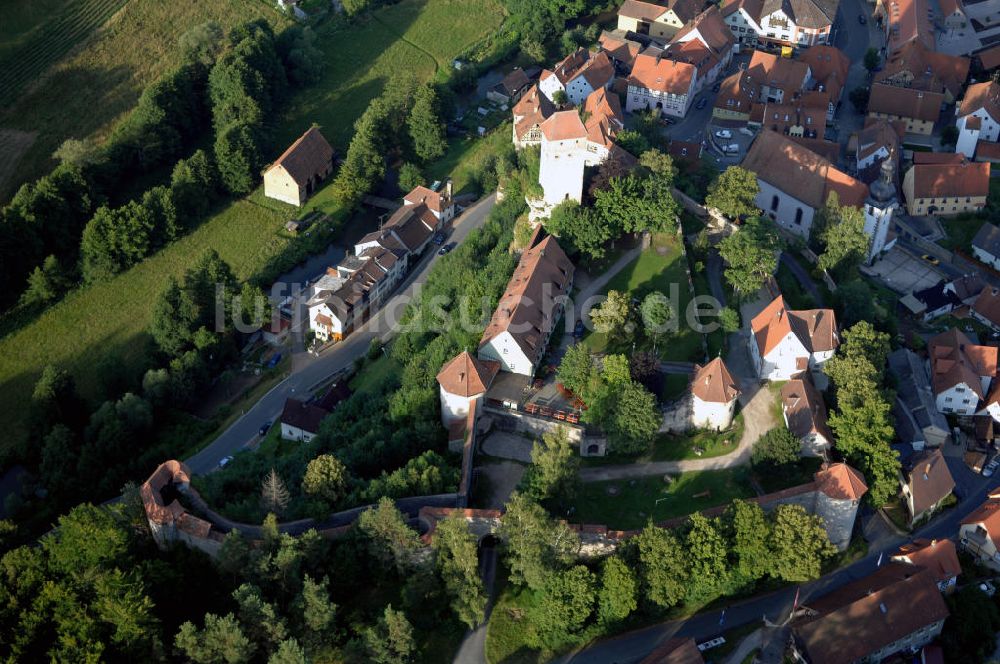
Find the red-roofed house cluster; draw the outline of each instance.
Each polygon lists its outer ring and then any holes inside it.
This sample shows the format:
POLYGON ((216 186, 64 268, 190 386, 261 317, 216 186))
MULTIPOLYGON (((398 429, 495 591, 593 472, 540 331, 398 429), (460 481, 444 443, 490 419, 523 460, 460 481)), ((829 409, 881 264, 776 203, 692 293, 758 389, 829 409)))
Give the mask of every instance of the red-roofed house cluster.
POLYGON ((406 273, 411 262, 424 252, 435 234, 455 216, 455 206, 451 194, 451 183, 447 182, 444 191, 439 192, 418 186, 404 197, 402 206, 396 210, 380 229, 362 237, 355 246, 354 255, 345 257, 336 268, 331 267, 312 287, 306 301, 311 329, 321 342, 341 340, 358 326, 364 323, 375 309, 381 305, 406 273))

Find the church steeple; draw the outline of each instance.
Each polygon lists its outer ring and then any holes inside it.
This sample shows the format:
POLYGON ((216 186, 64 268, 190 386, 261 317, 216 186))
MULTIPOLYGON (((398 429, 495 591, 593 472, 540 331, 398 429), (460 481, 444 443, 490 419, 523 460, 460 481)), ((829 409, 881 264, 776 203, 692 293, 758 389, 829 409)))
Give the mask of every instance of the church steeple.
POLYGON ((879 178, 870 185, 869 201, 877 207, 884 208, 889 203, 895 200, 896 196, 896 188, 894 178, 894 168, 892 154, 883 160, 881 164, 879 178))

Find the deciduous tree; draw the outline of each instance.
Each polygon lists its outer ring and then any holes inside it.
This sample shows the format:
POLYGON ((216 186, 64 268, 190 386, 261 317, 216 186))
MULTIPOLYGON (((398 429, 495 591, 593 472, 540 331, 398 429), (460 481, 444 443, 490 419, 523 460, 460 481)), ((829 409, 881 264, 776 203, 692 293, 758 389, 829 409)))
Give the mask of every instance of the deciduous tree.
POLYGON ((577 471, 579 467, 579 456, 572 445, 566 427, 559 427, 555 431, 545 432, 540 440, 536 440, 531 451, 532 466, 528 470, 525 477, 526 493, 536 500, 540 501, 555 496, 563 498, 570 495, 575 484, 577 471))
POLYGON ((469 532, 467 523, 457 512, 439 522, 434 532, 433 546, 436 566, 451 600, 452 609, 458 619, 472 629, 483 621, 485 613, 486 597, 478 569, 478 555, 476 537, 469 532))
POLYGON ((255 650, 253 642, 244 634, 238 620, 232 613, 222 617, 209 613, 205 615, 205 627, 200 630, 190 621, 183 623, 175 639, 175 645, 190 660, 199 664, 236 664, 249 661, 255 650))
POLYGON ((315 458, 308 463, 303 477, 302 488, 305 494, 319 497, 331 505, 336 504, 344 494, 348 480, 348 471, 342 462, 334 456, 329 454, 324 454, 315 458))
POLYGON ((659 429, 662 422, 662 417, 656 405, 656 398, 642 386, 636 383, 628 383, 622 390, 615 404, 613 419, 610 425, 611 442, 613 450, 625 454, 632 454, 646 449, 659 429))
POLYGON ((778 254, 781 247, 781 241, 768 222, 758 217, 750 217, 740 229, 720 242, 719 247, 720 254, 727 264, 724 274, 726 279, 741 297, 751 297, 763 286, 767 278, 773 274, 777 266, 778 254))
POLYGON ((625 327, 629 320, 631 313, 631 302, 627 293, 611 289, 603 303, 591 310, 590 317, 597 331, 610 335, 625 327))
POLYGON ((809 514, 804 508, 798 505, 779 505, 774 512, 770 540, 770 552, 771 576, 791 582, 803 582, 820 577, 823 562, 836 552, 836 548, 830 543, 821 517, 809 514))
POLYGON ((547 576, 570 563, 578 550, 579 544, 578 538, 565 524, 552 520, 542 507, 525 495, 514 491, 506 506, 506 511, 501 518, 498 534, 504 542, 507 554, 506 560, 510 569, 512 582, 537 590, 541 589, 547 576))
POLYGON ((799 459, 802 444, 783 426, 779 426, 768 431, 755 442, 752 451, 751 458, 754 465, 762 465, 777 466, 794 463, 799 459))
POLYGON ((530 611, 531 622, 539 641, 538 645, 550 648, 556 648, 572 640, 573 635, 581 629, 592 613, 595 593, 595 582, 593 573, 583 565, 577 565, 569 569, 550 573, 545 580, 537 602, 530 611))
POLYGON ((729 166, 711 183, 705 200, 706 206, 715 208, 731 219, 737 219, 756 214, 758 210, 755 200, 759 190, 756 174, 739 166, 729 166))
POLYGON ((612 624, 624 620, 637 608, 637 583, 634 573, 620 557, 612 555, 605 559, 601 573, 601 584, 598 593, 598 612, 602 621, 608 624, 612 624))
POLYGON ((381 498, 374 508, 364 511, 357 521, 358 527, 367 540, 370 552, 384 565, 393 564, 401 575, 415 564, 416 553, 421 546, 418 534, 407 525, 402 515, 390 498, 381 498))
POLYGON ((726 511, 725 520, 729 533, 728 538, 731 543, 731 554, 735 559, 733 571, 740 580, 751 582, 761 578, 768 573, 770 553, 769 547, 770 527, 767 517, 759 504, 735 499, 726 511))
POLYGON ((686 594, 686 585, 690 580, 689 562, 684 548, 671 531, 656 526, 650 521, 637 538, 640 564, 639 568, 647 599, 661 608, 669 608, 680 602, 686 594))

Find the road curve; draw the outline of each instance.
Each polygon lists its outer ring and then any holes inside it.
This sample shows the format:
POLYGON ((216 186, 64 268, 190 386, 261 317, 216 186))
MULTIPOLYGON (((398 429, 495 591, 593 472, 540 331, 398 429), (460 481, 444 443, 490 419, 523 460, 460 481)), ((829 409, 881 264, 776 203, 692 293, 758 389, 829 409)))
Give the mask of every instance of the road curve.
MULTIPOLYGON (((387 321, 398 320, 438 259, 437 252, 432 250, 421 259, 414 271, 407 277, 398 291, 368 322, 318 357, 310 355, 296 358, 298 367, 294 372, 273 388, 210 444, 185 461, 194 474, 205 474, 217 468, 220 460, 241 450, 257 436, 259 428, 264 422, 278 420, 286 398, 308 394, 310 389, 339 371, 351 366, 356 359, 366 354, 372 341, 376 336, 385 341, 395 332, 387 321)), ((491 194, 462 213, 454 222, 450 241, 461 243, 471 231, 482 226, 496 202, 495 194, 491 194)))

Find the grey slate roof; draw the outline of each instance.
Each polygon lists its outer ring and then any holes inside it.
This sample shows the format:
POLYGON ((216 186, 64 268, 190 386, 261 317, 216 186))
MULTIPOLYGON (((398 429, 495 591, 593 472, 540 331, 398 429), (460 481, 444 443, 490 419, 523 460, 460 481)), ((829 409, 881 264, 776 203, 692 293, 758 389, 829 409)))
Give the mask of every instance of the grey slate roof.
POLYGON ((893 410, 897 424, 897 433, 903 442, 926 441, 928 432, 943 437, 948 435, 949 427, 945 417, 938 411, 923 360, 913 352, 904 348, 895 351, 888 356, 889 367, 896 380, 897 396, 893 410))
POLYGON ((839 4, 839 0, 765 0, 761 16, 767 16, 780 9, 783 13, 792 18, 797 26, 812 29, 821 28, 832 24, 836 17, 839 4))
POLYGON ((1000 257, 1000 228, 990 223, 984 223, 976 234, 972 242, 972 246, 980 249, 996 257, 1000 257))

